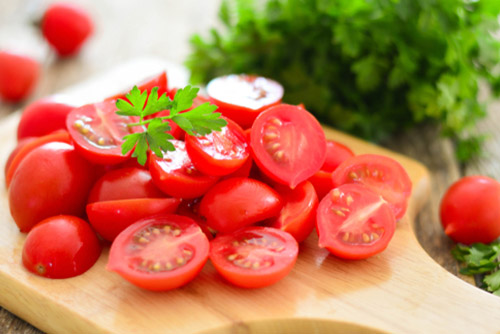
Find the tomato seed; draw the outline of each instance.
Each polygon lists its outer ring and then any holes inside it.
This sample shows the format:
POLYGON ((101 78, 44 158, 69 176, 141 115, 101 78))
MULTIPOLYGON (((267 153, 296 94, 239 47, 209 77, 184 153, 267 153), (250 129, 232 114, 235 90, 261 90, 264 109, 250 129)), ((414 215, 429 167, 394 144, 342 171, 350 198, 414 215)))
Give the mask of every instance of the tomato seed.
POLYGON ((336 188, 335 188, 332 193, 332 199, 335 200, 340 197, 340 190, 336 188))
POLYGON ((350 203, 351 205, 354 200, 351 195, 348 195, 346 199, 346 202, 349 207, 350 203))
POLYGON ((184 264, 185 260, 183 259, 185 258, 179 257, 176 258, 176 262, 179 266, 180 265, 184 264))
POLYGON ((139 243, 148 243, 149 241, 150 240, 144 237, 140 237, 138 240, 139 243))
POLYGON ((342 239, 345 243, 346 242, 349 240, 349 236, 350 236, 349 232, 345 232, 342 237, 342 239))
POLYGON ((167 270, 171 270, 173 267, 171 263, 169 262, 168 261, 165 265, 165 267, 167 270))
POLYGON ((350 172, 348 176, 353 180, 357 179, 358 177, 358 175, 354 172, 350 172))
POLYGON ((227 255, 227 260, 231 262, 235 260, 237 258, 238 254, 235 253, 230 255, 228 257, 227 255))
POLYGON ((372 231, 371 236, 372 240, 376 240, 379 239, 379 235, 377 233, 373 232, 372 231))
POLYGON ((362 236, 363 241, 366 243, 370 242, 371 241, 370 236, 367 235, 369 234, 363 233, 362 236))
POLYGON ((277 126, 280 127, 283 125, 282 121, 276 117, 273 117, 269 119, 268 122, 277 126))
POLYGON ((181 230, 180 229, 177 229, 173 230, 173 235, 175 236, 179 236, 181 234, 181 230))
POLYGON ((332 210, 336 215, 344 217, 346 216, 345 213, 338 209, 332 208, 332 210))
POLYGON ((260 266, 261 265, 257 262, 254 262, 252 266, 253 269, 258 269, 260 266))
POLYGON ((267 132, 263 137, 263 141, 266 142, 268 142, 278 138, 278 134, 273 132, 267 132))

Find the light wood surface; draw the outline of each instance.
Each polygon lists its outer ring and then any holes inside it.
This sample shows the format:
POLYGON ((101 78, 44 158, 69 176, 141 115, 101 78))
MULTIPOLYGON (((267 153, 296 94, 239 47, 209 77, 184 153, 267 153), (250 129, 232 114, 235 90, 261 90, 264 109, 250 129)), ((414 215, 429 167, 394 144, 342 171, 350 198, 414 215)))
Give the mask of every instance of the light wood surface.
MULTIPOLYGON (((428 172, 424 166, 413 160, 330 129, 326 129, 327 136, 351 147, 356 154, 365 153, 386 154, 400 161, 409 173, 413 183, 413 192, 408 213, 398 224, 396 233, 387 250, 375 257, 361 261, 343 261, 329 255, 328 251, 318 248, 316 234, 311 235, 302 245, 298 261, 292 272, 278 284, 264 289, 246 290, 233 287, 223 281, 217 274, 211 264, 207 264, 199 276, 186 287, 165 293, 153 293, 134 287, 115 274, 104 269, 107 258, 107 249, 93 268, 81 276, 64 280, 53 280, 41 278, 28 273, 21 265, 21 251, 24 238, 10 217, 4 192, 0 201, 0 212, 4 218, 0 227, 0 258, 5 259, 0 265, 0 304, 17 315, 43 330, 52 333, 248 333, 304 333, 314 330, 319 333, 341 332, 351 330, 361 333, 376 332, 433 333, 446 332, 465 333, 475 327, 475 333, 496 333, 500 327, 500 299, 466 283, 449 273, 428 256, 416 239, 411 226, 416 214, 428 198, 431 184, 428 172)), ((60 98, 79 103, 97 101, 165 68, 174 85, 181 84, 185 77, 181 67, 155 60, 139 60, 124 65, 104 75, 83 83, 65 92, 60 98)), ((15 143, 15 129, 19 114, 15 113, 0 123, 0 162, 4 163, 8 153, 15 143)))

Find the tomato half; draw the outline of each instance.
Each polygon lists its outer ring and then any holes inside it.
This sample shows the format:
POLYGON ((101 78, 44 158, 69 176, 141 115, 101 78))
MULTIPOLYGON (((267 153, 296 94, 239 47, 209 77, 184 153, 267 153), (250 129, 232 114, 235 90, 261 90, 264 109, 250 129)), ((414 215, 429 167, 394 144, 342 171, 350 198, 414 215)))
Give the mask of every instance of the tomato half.
POLYGON ((95 233, 90 227, 87 222, 77 217, 64 215, 60 215, 47 218, 39 223, 31 229, 26 238, 23 248, 22 261, 25 268, 30 271, 40 276, 51 278, 67 278, 76 276, 82 274, 92 267, 99 257, 101 252, 101 247, 98 239, 95 233))
POLYGON ((162 215, 154 217, 143 219, 130 226, 117 236, 112 244, 106 269, 114 271, 133 284, 145 289, 157 291, 174 289, 184 285, 193 280, 201 270, 208 259, 209 247, 209 241, 198 226, 192 219, 177 215, 162 215))
POLYGON ((401 219, 405 214, 411 192, 412 184, 410 179, 404 168, 395 160, 389 157, 372 154, 365 154, 352 157, 344 161, 332 174, 332 180, 335 188, 336 187, 346 183, 361 183, 382 196, 388 203, 391 208, 394 212, 396 219, 401 219))
POLYGON ((99 164, 115 164, 126 161, 130 157, 131 153, 123 156, 121 146, 124 141, 123 137, 134 132, 135 128, 127 125, 133 122, 132 118, 118 115, 116 113, 117 109, 114 101, 107 101, 105 102, 86 105, 72 110, 68 116, 66 124, 69 132, 79 153, 90 161, 99 164))
POLYGON ((186 150, 194 166, 203 173, 209 175, 223 176, 234 172, 242 166, 250 156, 250 150, 244 133, 240 126, 226 118, 227 125, 219 131, 214 131, 207 135, 203 136, 194 136, 186 134, 185 139, 186 150))
POLYGON ((149 165, 152 178, 156 186, 165 193, 173 197, 188 199, 197 198, 207 192, 209 188, 213 186, 218 181, 219 177, 215 176, 211 176, 203 174, 195 168, 186 151, 185 142, 176 140, 171 141, 175 148, 175 151, 165 152, 163 158, 159 158, 154 154, 149 154, 149 165))
POLYGON ((293 268, 297 258, 299 248, 297 242, 289 233, 269 227, 246 227, 231 234, 218 236, 210 242, 210 258, 214 266, 221 276, 231 283, 239 287, 246 288, 260 288, 274 284, 285 277, 293 268))
POLYGON ((497 239, 500 235, 500 183, 492 178, 477 175, 464 177, 459 180, 449 187, 442 199, 440 207, 440 217, 445 233, 456 242, 470 244, 479 242, 484 243, 490 243, 497 239))
POLYGON ((250 178, 233 178, 221 181, 212 187, 203 197, 200 204, 200 215, 206 218, 208 227, 222 233, 230 233, 245 226, 253 224, 278 215, 282 207, 282 202, 280 197, 276 191, 264 183, 250 178))
POLYGON ((310 177, 319 170, 326 158, 326 138, 320 124, 310 113, 303 109, 292 105, 281 104, 270 108, 261 113, 256 119, 252 127, 251 136, 251 146, 255 162, 264 173, 275 181, 285 184, 293 188, 310 177))
POLYGON ((245 129, 250 127, 257 116, 264 110, 269 107, 280 103, 284 92, 283 87, 276 81, 262 77, 252 75, 240 74, 238 75, 234 74, 216 78, 209 82, 206 89, 212 103, 218 106, 218 112, 231 119, 237 123, 245 129))
POLYGON ((316 225, 319 238, 319 247, 328 249, 332 254, 345 259, 363 259, 382 252, 388 245, 395 231, 396 223, 393 212, 382 197, 361 184, 346 184, 334 189, 323 198, 318 207, 316 225))

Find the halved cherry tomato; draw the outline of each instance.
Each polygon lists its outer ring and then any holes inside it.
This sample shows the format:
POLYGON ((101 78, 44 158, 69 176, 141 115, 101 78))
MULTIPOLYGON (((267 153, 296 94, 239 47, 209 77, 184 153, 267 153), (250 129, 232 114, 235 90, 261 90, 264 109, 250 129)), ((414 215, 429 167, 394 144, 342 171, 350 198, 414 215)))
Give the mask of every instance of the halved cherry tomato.
POLYGON ((214 266, 220 274, 224 278, 231 283, 239 287, 246 288, 258 288, 268 286, 274 284, 286 276, 292 269, 296 261, 299 249, 297 242, 289 233, 269 227, 260 227, 251 226, 242 229, 228 235, 217 236, 210 244, 210 258, 214 266))
POLYGON ((90 227, 87 222, 75 216, 60 215, 47 218, 43 220, 31 229, 26 238, 23 248, 22 260, 25 268, 31 272, 40 276, 51 278, 67 278, 76 276, 82 274, 92 267, 99 257, 101 252, 101 247, 98 239, 95 233, 90 227))
POLYGON ((95 202, 87 205, 86 210, 89 222, 98 234, 108 241, 113 241, 119 233, 132 224, 141 219, 160 214, 174 213, 182 200, 175 198, 138 198, 136 199, 110 200, 110 201, 95 202))
POLYGON ((153 181, 158 188, 165 193, 173 197, 188 199, 196 198, 206 193, 217 181, 220 178, 216 176, 210 176, 203 174, 195 168, 186 151, 185 142, 176 140, 171 141, 175 148, 175 151, 165 152, 163 158, 159 158, 154 154, 150 154, 149 159, 149 163, 150 171, 153 181))
MULTIPOLYGON (((141 92, 148 91, 148 97, 153 87, 158 87, 158 97, 168 92, 168 82, 167 75, 165 70, 158 75, 147 79, 142 82, 137 84, 138 88, 141 92)), ((105 101, 113 101, 118 99, 122 99, 128 101, 125 94, 128 94, 132 88, 132 87, 125 92, 106 98, 105 101)))
POLYGON ((194 166, 203 173, 209 175, 223 176, 234 172, 240 168, 250 156, 250 150, 243 131, 240 126, 226 118, 227 125, 219 131, 214 131, 207 135, 203 136, 194 136, 186 134, 185 139, 186 150, 194 166))
POLYGON ((344 259, 363 259, 382 252, 388 245, 395 231, 396 223, 393 212, 381 196, 360 184, 346 184, 334 189, 323 198, 318 207, 317 214, 317 230, 319 237, 319 247, 326 248, 333 254, 344 259))
POLYGON ((446 192, 442 199, 440 207, 440 217, 445 233, 456 242, 470 244, 479 242, 484 243, 491 243, 500 236, 500 182, 488 177, 476 175, 464 177, 453 184, 446 192))
POLYGON ((261 113, 256 119, 252 127, 251 136, 251 146, 255 162, 264 173, 275 181, 288 185, 293 188, 316 173, 324 163, 326 156, 326 140, 324 132, 319 123, 309 112, 296 106, 282 104, 270 108, 261 113))
POLYGON ((219 107, 218 112, 231 119, 245 129, 250 127, 257 116, 264 110, 269 107, 280 103, 284 92, 283 87, 277 82, 260 76, 241 74, 237 75, 236 74, 216 78, 209 82, 207 86, 207 92, 212 103, 219 107))
POLYGON ((346 183, 359 183, 363 184, 373 191, 381 195, 388 203, 395 215, 396 219, 401 219, 405 214, 411 192, 412 184, 410 179, 404 168, 395 160, 390 157, 372 154, 365 154, 352 157, 344 161, 332 174, 332 180, 335 188, 346 183))
POLYGON ((123 136, 133 133, 134 128, 127 125, 133 122, 132 118, 118 115, 116 113, 117 109, 114 100, 100 103, 86 105, 72 110, 68 116, 66 125, 69 132, 79 153, 90 161, 99 164, 115 164, 123 162, 130 158, 131 152, 127 155, 123 155, 121 146, 124 141, 123 136))
POLYGON ((230 233, 245 226, 253 224, 278 215, 282 207, 282 202, 280 197, 276 191, 264 183, 253 179, 245 178, 233 178, 221 181, 212 187, 203 197, 200 204, 200 214, 207 219, 207 225, 211 228, 222 233, 230 233))
POLYGON ((154 217, 143 219, 130 226, 118 235, 111 247, 107 269, 114 271, 133 284, 145 289, 157 291, 175 289, 188 283, 196 277, 208 259, 209 241, 195 222, 190 218, 177 215, 162 215, 154 217))
POLYGON ((49 99, 42 99, 37 101, 36 101, 24 109, 17 130, 17 139, 19 140, 26 137, 38 137, 49 134, 57 130, 66 130, 66 119, 70 111, 76 107, 56 102, 49 99))
POLYGON ((282 230, 291 234, 297 241, 299 243, 305 240, 314 229, 316 220, 316 211, 318 204, 318 198, 313 186, 310 182, 306 181, 298 185, 294 190, 284 186, 277 188, 278 191, 284 203, 279 216, 270 222, 270 226, 282 230))

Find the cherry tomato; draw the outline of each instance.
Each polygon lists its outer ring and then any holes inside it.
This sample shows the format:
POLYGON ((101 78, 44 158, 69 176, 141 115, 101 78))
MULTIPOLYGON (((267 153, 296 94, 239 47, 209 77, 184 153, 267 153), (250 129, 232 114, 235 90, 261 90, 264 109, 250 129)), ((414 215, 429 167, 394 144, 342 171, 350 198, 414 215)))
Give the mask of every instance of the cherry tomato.
POLYGON ((203 173, 209 175, 223 176, 234 172, 240 168, 246 161, 250 155, 249 145, 246 140, 244 132, 239 125, 226 118, 227 125, 219 131, 214 131, 207 135, 203 136, 194 136, 185 134, 185 144, 187 152, 194 166, 203 173))
POLYGON ((99 164, 115 164, 123 162, 130 158, 131 152, 127 155, 123 155, 121 146, 124 141, 123 137, 134 132, 135 128, 127 125, 133 122, 132 118, 123 116, 117 115, 115 101, 107 101, 105 102, 86 105, 72 110, 68 116, 66 124, 69 132, 79 153, 90 161, 99 164))
POLYGON ((23 248, 22 261, 26 269, 40 276, 51 278, 67 278, 76 276, 82 274, 92 267, 99 257, 101 252, 101 247, 98 239, 95 233, 85 221, 77 217, 64 215, 60 215, 47 218, 43 220, 31 229, 26 238, 23 248))
POLYGON ((445 233, 456 242, 470 244, 479 242, 484 243, 490 243, 497 239, 500 235, 500 182, 488 177, 476 175, 464 177, 453 184, 446 192, 442 199, 440 207, 440 214, 441 220, 445 233))
POLYGON ((76 54, 80 49, 84 43, 93 32, 93 23, 88 13, 83 9, 73 4, 67 3, 53 3, 48 7, 43 16, 41 24, 41 30, 43 35, 48 42, 55 50, 59 56, 70 56, 76 54))
POLYGON ((284 203, 279 216, 270 222, 270 226, 290 233, 297 241, 299 243, 305 240, 315 227, 316 219, 316 211, 318 204, 318 198, 313 186, 310 182, 306 181, 298 185, 294 190, 283 186, 277 189, 284 203))
MULTIPOLYGON (((11 152, 8 157, 6 163, 5 162, 4 172, 5 180, 7 177, 7 173, 15 157, 23 147, 27 145, 30 142, 34 141, 37 137, 27 137, 22 139, 21 139, 16 146, 11 152)), ((6 183, 6 188, 7 186, 7 181, 6 183)))
POLYGON ((352 157, 344 161, 332 174, 332 180, 335 188, 336 187, 346 183, 361 183, 382 196, 388 203, 395 215, 396 219, 401 219, 405 214, 411 192, 412 184, 410 179, 404 168, 398 162, 391 158, 384 156, 372 154, 365 154, 352 157))
POLYGON ((244 128, 249 128, 257 116, 264 110, 269 107, 280 103, 284 92, 283 87, 277 82, 267 78, 243 74, 237 75, 236 74, 216 78, 209 82, 207 86, 207 92, 212 103, 218 106, 218 112, 231 119, 244 128))
POLYGON ((119 233, 129 226, 141 219, 159 214, 174 213, 180 203, 180 199, 172 198, 138 198, 136 199, 131 199, 115 200, 99 202, 95 202, 87 205, 86 210, 89 222, 98 234, 108 241, 113 241, 119 233))
MULTIPOLYGON (((151 78, 149 78, 138 84, 137 83, 138 88, 142 93, 147 89, 148 95, 154 87, 158 87, 158 97, 168 92, 168 82, 167 75, 165 71, 164 71, 159 74, 151 78)), ((121 99, 128 101, 125 94, 128 94, 132 88, 132 87, 125 92, 124 92, 105 99, 105 101, 110 101, 114 100, 121 99)))
POLYGON ((276 191, 264 183, 253 179, 245 178, 233 178, 221 181, 211 188, 203 197, 200 204, 200 214, 206 218, 208 227, 222 233, 230 233, 242 227, 253 224, 278 215, 282 207, 282 202, 280 197, 276 191))
POLYGON ((17 136, 18 140, 27 137, 38 137, 49 134, 57 130, 66 129, 66 119, 69 112, 75 107, 65 104, 56 102, 49 99, 41 99, 31 104, 25 108, 21 116, 17 131, 17 136))
POLYGON ((90 189, 95 179, 92 166, 76 152, 72 146, 66 143, 56 142, 50 142, 33 149, 20 163, 13 176, 8 193, 10 211, 21 232, 28 232, 35 224, 48 217, 61 214, 80 216, 84 213, 86 200, 90 189))
POLYGON ((221 276, 231 283, 239 287, 246 288, 258 288, 268 286, 274 284, 285 277, 292 269, 296 261, 299 249, 297 242, 289 233, 276 229, 268 227, 260 227, 251 226, 242 229, 228 235, 217 236, 210 244, 210 258, 214 266, 221 276))
POLYGON ((163 158, 159 158, 154 154, 150 154, 149 158, 150 160, 149 165, 152 178, 156 186, 165 193, 173 197, 188 199, 196 198, 201 196, 207 192, 209 188, 213 186, 219 179, 217 176, 210 176, 203 174, 195 168, 186 151, 185 142, 176 140, 171 141, 175 148, 175 151, 165 152, 163 158))
POLYGON ((361 184, 346 184, 334 189, 323 198, 319 204, 317 212, 317 230, 319 237, 319 247, 328 249, 332 254, 345 259, 363 259, 382 252, 387 246, 395 231, 396 223, 393 212, 382 197, 361 184))
POLYGON ((329 192, 334 188, 334 185, 332 179, 332 173, 330 172, 322 171, 320 170, 313 175, 307 180, 313 185, 319 199, 321 199, 329 192))
POLYGON ((0 51, 0 97, 6 101, 11 102, 19 102, 28 96, 32 91, 36 85, 39 77, 40 67, 37 61, 26 56, 4 51, 0 51))
POLYGON ((256 119, 252 127, 251 136, 251 146, 255 162, 264 173, 275 181, 285 184, 293 188, 316 173, 324 163, 326 155, 326 139, 320 124, 309 112, 296 106, 283 104, 269 108, 261 113, 256 119))
POLYGON ((208 259, 209 243, 199 226, 190 218, 177 215, 162 215, 154 217, 143 219, 130 226, 117 236, 111 247, 107 269, 114 271, 133 284, 145 289, 157 291, 175 289, 188 283, 196 277, 208 259))

